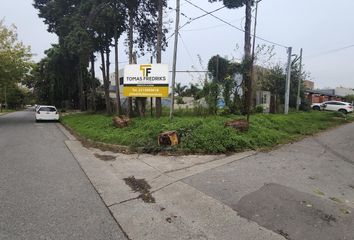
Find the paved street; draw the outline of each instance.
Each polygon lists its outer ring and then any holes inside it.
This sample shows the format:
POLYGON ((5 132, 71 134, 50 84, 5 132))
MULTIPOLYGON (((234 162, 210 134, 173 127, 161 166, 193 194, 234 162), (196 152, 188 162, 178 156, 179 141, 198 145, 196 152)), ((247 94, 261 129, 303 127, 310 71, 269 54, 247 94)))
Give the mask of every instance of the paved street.
POLYGON ((126 239, 119 227, 90 183, 88 179, 64 143, 66 138, 54 123, 34 123, 34 111, 23 111, 0 116, 0 240, 11 240, 24 239, 28 240, 51 239, 76 239, 99 239, 103 240, 116 239, 126 239))
POLYGON ((315 240, 354 239, 354 124, 348 124, 296 143, 283 146, 276 150, 266 153, 259 153, 255 155, 187 178, 183 181, 235 210, 243 217, 253 221, 264 227, 280 234, 287 239, 298 240, 315 240))

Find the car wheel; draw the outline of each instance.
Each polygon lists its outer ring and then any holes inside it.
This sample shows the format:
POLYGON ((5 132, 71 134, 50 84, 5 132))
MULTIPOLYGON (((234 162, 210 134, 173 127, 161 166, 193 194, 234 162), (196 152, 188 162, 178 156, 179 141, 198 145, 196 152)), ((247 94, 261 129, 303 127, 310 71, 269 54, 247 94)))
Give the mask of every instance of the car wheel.
POLYGON ((318 106, 314 106, 313 109, 313 110, 320 111, 322 109, 318 106))
POLYGON ((347 114, 347 110, 343 109, 341 109, 338 111, 344 114, 347 114))

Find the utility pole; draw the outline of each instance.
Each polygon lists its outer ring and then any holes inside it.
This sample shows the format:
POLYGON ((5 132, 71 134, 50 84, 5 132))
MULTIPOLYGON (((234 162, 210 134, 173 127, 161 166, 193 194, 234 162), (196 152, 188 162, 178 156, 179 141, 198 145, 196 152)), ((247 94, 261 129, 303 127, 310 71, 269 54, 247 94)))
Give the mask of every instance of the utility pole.
POLYGON ((177 54, 178 43, 179 31, 180 12, 180 0, 177 0, 176 3, 176 13, 175 32, 175 38, 174 47, 173 60, 172 79, 172 84, 171 99, 170 116, 170 120, 172 120, 173 116, 174 106, 175 98, 174 93, 175 95, 175 86, 176 72, 177 54))
POLYGON ((287 71, 285 91, 285 101, 284 110, 284 114, 288 114, 289 110, 289 105, 290 89, 291 71, 291 61, 292 51, 292 47, 289 47, 288 50, 288 62, 287 71))
POLYGON ((300 94, 302 79, 302 62, 303 50, 301 47, 300 52, 300 61, 299 72, 300 74, 298 83, 297 96, 297 101, 296 108, 298 112, 299 110, 299 109, 301 102, 300 94))

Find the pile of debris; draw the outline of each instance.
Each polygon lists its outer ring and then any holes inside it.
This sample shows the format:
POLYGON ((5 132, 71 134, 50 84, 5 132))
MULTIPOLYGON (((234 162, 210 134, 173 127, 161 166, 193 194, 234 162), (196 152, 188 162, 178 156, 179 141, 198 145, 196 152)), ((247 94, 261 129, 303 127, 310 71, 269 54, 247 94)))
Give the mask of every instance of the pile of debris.
POLYGON ((233 120, 225 122, 225 127, 231 127, 241 132, 245 132, 249 130, 249 122, 247 120, 241 119, 236 119, 238 120, 233 120))
POLYGON ((118 116, 113 118, 113 125, 118 128, 124 128, 130 125, 132 122, 131 118, 130 118, 126 116, 118 116))

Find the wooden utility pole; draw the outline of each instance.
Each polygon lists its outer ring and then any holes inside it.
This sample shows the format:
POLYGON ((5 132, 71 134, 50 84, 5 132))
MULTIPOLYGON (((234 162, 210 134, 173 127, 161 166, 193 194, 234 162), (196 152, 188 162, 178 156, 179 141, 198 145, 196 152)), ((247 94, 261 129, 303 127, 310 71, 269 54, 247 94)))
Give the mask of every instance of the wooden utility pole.
MULTIPOLYGON (((156 56, 157 63, 160 64, 162 61, 162 38, 163 18, 163 0, 158 0, 158 17, 157 36, 156 56)), ((156 100, 156 117, 159 118, 161 117, 162 113, 162 101, 160 97, 157 97, 156 100)))
POLYGON ((173 60, 172 79, 172 85, 171 98, 170 117, 170 121, 173 117, 174 106, 175 98, 175 85, 176 73, 177 55, 178 42, 179 32, 180 11, 180 0, 177 0, 176 3, 176 13, 175 32, 175 36, 174 49, 173 60))

